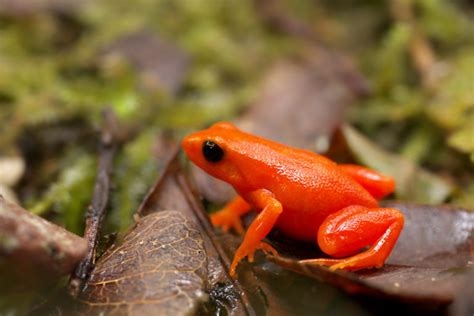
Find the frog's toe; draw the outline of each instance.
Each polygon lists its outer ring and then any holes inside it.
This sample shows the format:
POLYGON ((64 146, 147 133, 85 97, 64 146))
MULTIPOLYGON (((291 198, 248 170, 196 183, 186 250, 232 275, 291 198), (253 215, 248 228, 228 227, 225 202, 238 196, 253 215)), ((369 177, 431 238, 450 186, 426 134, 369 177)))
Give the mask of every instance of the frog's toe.
POLYGON ((236 278, 236 269, 240 261, 242 260, 246 257, 248 257, 250 263, 251 262, 252 262, 254 257, 254 253, 256 249, 255 247, 247 247, 243 245, 241 245, 237 250, 234 256, 230 269, 229 273, 232 278, 236 278))
POLYGON ((329 267, 330 270, 333 271, 340 269, 345 270, 352 270, 351 267, 354 267, 354 264, 349 261, 351 260, 342 260, 340 263, 334 264, 330 266, 329 267))
POLYGON ((332 267, 337 265, 341 263, 341 260, 339 259, 322 258, 318 259, 312 259, 300 260, 299 262, 300 264, 311 265, 317 265, 328 266, 332 271, 332 267))
POLYGON ((364 253, 355 256, 343 259, 331 259, 329 258, 301 260, 299 262, 303 264, 307 264, 322 265, 327 266, 332 271, 340 269, 344 270, 353 271, 369 268, 379 268, 383 266, 383 261, 374 261, 366 262, 365 257, 366 257, 364 253))
POLYGON ((262 241, 261 241, 255 246, 241 245, 237 250, 230 268, 230 273, 231 277, 235 277, 236 270, 238 263, 246 257, 250 263, 254 262, 254 255, 256 250, 262 250, 266 254, 270 253, 275 256, 278 255, 277 250, 267 243, 262 241))
POLYGON ((302 264, 317 265, 326 266, 330 269, 328 270, 334 271, 338 269, 353 270, 349 267, 353 267, 353 263, 349 260, 341 259, 330 259, 322 258, 320 259, 316 259, 300 260, 299 262, 302 264))
POLYGON ((254 254, 256 250, 261 250, 266 254, 272 254, 273 256, 277 256, 278 254, 277 250, 275 249, 269 244, 265 242, 261 241, 257 247, 252 251, 248 254, 248 260, 251 264, 254 260, 254 254))
POLYGON ((276 256, 278 255, 278 251, 269 244, 265 242, 261 241, 258 247, 258 249, 262 250, 265 254, 273 254, 271 255, 276 256))

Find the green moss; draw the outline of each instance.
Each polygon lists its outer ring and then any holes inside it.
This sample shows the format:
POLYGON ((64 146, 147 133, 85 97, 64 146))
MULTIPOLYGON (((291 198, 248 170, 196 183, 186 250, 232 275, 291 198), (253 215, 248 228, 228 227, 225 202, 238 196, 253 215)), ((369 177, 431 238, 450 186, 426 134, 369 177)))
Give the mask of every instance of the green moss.
POLYGON ((37 202, 34 202, 29 208, 33 214, 40 215, 52 210, 58 215, 56 220, 63 223, 67 229, 80 235, 82 234, 84 223, 84 215, 91 200, 96 171, 96 164, 95 159, 91 156, 83 153, 71 152, 69 157, 64 162, 65 165, 55 181, 37 202))

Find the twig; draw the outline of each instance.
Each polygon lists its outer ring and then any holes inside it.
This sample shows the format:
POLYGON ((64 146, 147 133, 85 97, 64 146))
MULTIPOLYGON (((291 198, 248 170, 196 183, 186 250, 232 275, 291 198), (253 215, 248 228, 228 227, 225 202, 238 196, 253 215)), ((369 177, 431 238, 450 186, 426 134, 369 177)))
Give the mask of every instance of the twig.
POLYGON ((77 266, 70 279, 69 288, 71 295, 77 296, 81 289, 84 282, 89 276, 91 271, 95 265, 96 251, 101 228, 104 220, 109 199, 109 193, 111 186, 111 178, 113 159, 119 144, 122 137, 118 128, 118 122, 114 112, 109 108, 103 111, 103 119, 104 123, 101 134, 99 152, 98 171, 94 187, 92 201, 87 211, 84 237, 88 243, 88 251, 85 257, 77 266))

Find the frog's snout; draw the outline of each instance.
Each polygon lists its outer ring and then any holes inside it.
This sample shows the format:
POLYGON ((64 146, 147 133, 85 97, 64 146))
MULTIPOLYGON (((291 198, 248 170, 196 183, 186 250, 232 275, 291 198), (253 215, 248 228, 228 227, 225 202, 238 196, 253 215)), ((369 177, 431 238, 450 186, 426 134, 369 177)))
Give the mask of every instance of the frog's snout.
POLYGON ((200 137, 194 134, 191 134, 187 136, 182 140, 182 147, 184 150, 186 154, 191 160, 197 156, 199 154, 202 141, 201 141, 200 137))

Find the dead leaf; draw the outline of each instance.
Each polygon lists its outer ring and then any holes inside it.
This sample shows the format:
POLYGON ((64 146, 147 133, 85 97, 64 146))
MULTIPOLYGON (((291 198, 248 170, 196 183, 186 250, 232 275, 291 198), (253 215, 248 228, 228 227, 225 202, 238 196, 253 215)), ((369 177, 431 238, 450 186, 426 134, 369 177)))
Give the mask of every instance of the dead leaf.
POLYGON ((204 291, 207 275, 207 260, 202 238, 194 223, 177 211, 163 211, 140 218, 124 239, 120 246, 110 248, 98 262, 82 296, 84 303, 89 306, 89 310, 95 314, 102 313, 113 315, 187 315, 192 314, 206 297, 204 291))
MULTIPOLYGON (((163 174, 147 195, 137 213, 139 219, 136 225, 129 231, 122 244, 113 248, 100 258, 82 295, 87 310, 134 314, 167 315, 188 314, 197 308, 214 308, 231 315, 248 314, 249 305, 244 292, 238 284, 233 284, 227 273, 230 262, 213 238, 213 231, 203 209, 181 170, 177 156, 177 146, 173 151, 167 141, 166 151, 162 152, 162 161, 168 161, 163 174), (185 293, 169 301, 170 293, 175 293, 177 289, 185 293), (213 304, 202 304, 208 298, 213 304), (186 236, 176 241, 178 236, 186 236), (172 242, 172 247, 167 245, 172 242)), ((162 145, 160 140, 158 147, 162 145)))
POLYGON ((123 58, 135 68, 139 75, 142 85, 150 90, 162 89, 172 94, 176 93, 181 86, 187 72, 190 62, 189 58, 183 51, 173 44, 165 40, 149 31, 143 30, 130 34, 119 39, 104 50, 104 58, 108 59, 117 57, 123 58))
POLYGON ((444 202, 454 189, 453 185, 444 179, 418 166, 413 162, 396 154, 390 153, 371 141, 349 125, 345 125, 342 129, 345 141, 349 149, 357 161, 362 164, 379 171, 394 178, 396 182, 396 194, 397 198, 420 203, 425 203, 436 204, 444 202))
POLYGON ((383 205, 395 208, 403 212, 405 216, 405 226, 399 239, 391 255, 382 269, 363 270, 358 272, 350 272, 338 270, 333 272, 324 267, 301 264, 296 260, 282 257, 270 257, 270 260, 286 268, 330 283, 342 289, 351 294, 373 296, 415 304, 422 304, 426 307, 444 306, 452 302, 456 294, 461 288, 474 259, 474 214, 462 209, 446 206, 428 206, 424 205, 390 202, 383 205))
POLYGON ((12 288, 1 288, 0 290, 12 290, 16 285, 21 287, 26 284, 40 284, 44 282, 51 284, 60 277, 70 273, 85 254, 88 245, 85 240, 46 220, 30 213, 19 206, 7 201, 0 195, 0 278, 4 284, 10 284, 12 288))

